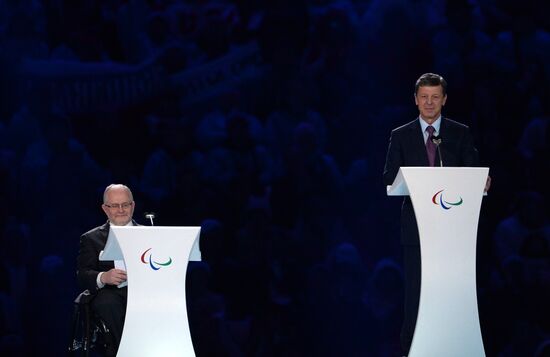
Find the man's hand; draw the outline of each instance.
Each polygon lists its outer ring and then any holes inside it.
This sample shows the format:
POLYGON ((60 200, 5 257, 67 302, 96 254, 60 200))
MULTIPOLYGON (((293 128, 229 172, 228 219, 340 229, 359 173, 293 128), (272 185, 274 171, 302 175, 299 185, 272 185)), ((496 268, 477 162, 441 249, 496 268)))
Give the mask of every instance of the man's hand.
POLYGON ((103 273, 100 278, 101 282, 104 284, 114 285, 118 285, 123 282, 127 280, 127 276, 126 271, 118 269, 113 268, 113 269, 103 273))
POLYGON ((484 192, 488 192, 489 189, 491 185, 491 177, 489 176, 488 175, 485 187, 484 192))

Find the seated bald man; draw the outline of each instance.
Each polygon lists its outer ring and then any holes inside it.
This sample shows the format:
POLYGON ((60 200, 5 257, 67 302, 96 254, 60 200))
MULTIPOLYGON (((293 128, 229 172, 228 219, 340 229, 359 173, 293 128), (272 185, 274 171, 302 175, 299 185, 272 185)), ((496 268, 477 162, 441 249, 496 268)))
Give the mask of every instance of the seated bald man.
POLYGON ((77 262, 77 277, 79 285, 97 296, 91 302, 92 310, 101 317, 111 332, 114 340, 114 346, 106 352, 108 357, 115 356, 120 342, 125 318, 127 295, 127 287, 118 287, 118 285, 126 281, 126 270, 115 268, 114 261, 99 261, 99 255, 106 245, 110 225, 121 226, 138 225, 132 218, 135 206, 131 190, 123 184, 110 184, 104 191, 102 208, 108 219, 106 223, 83 234, 80 238, 80 247, 77 262))

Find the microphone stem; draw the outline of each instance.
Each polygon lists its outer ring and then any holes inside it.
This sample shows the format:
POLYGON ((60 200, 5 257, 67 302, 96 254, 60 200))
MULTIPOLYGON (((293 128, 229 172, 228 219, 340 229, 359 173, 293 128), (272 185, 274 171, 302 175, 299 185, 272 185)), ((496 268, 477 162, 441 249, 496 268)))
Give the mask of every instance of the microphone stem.
POLYGON ((439 155, 440 167, 443 167, 442 155, 441 154, 440 146, 438 143, 437 148, 437 150, 439 155))

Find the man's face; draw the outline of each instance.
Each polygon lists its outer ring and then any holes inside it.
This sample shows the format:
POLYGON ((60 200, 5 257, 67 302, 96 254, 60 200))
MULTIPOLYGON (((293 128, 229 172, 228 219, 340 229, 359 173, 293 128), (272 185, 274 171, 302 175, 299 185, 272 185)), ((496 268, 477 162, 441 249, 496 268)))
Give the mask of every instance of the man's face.
POLYGON ((419 110, 421 118, 430 124, 432 123, 440 116, 442 108, 445 104, 447 97, 446 95, 443 95, 443 89, 441 85, 437 86, 423 86, 419 87, 415 97, 415 102, 419 110))
POLYGON ((123 188, 111 188, 106 195, 106 202, 102 206, 102 208, 112 225, 122 226, 127 224, 131 221, 133 214, 135 205, 128 191, 123 188))

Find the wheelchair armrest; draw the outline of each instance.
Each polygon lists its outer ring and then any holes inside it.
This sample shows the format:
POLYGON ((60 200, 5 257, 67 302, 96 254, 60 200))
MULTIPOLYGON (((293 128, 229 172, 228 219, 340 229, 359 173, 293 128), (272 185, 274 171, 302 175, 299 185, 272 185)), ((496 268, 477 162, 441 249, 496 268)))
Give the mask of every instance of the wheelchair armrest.
POLYGON ((74 302, 76 305, 80 305, 89 304, 95 296, 95 294, 89 293, 91 292, 87 289, 80 293, 74 301, 74 302))

